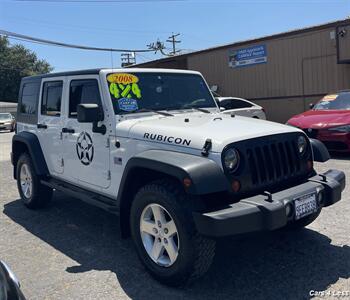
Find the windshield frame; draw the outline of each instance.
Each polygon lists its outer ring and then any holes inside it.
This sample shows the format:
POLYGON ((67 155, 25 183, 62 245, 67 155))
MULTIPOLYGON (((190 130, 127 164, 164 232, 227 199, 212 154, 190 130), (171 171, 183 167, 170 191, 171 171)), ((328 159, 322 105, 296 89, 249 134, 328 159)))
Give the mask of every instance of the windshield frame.
MULTIPOLYGON (((168 72, 163 70, 157 71, 149 70, 145 71, 138 69, 140 70, 110 70, 103 74, 104 79, 111 105, 112 105, 113 111, 116 116, 130 116, 138 114, 142 114, 147 113, 141 110, 144 108, 156 111, 176 111, 181 112, 196 111, 195 108, 203 108, 211 110, 213 109, 218 110, 219 108, 217 103, 209 88, 208 84, 204 78, 200 73, 187 71, 181 72, 182 71, 177 72, 172 70, 168 72), (207 98, 202 98, 206 101, 212 102, 205 105, 194 105, 187 107, 181 107, 168 105, 167 107, 154 107, 142 106, 135 110, 131 111, 124 111, 117 109, 114 102, 118 98, 114 98, 110 91, 110 83, 107 79, 108 76, 112 74, 117 74, 120 73, 125 73, 137 76, 140 74, 148 74, 164 76, 179 75, 190 76, 194 76, 199 78, 202 82, 204 87, 207 92, 207 98), (208 104, 213 104, 209 107, 208 104), (140 112, 137 111, 140 110, 140 112)), ((147 112, 148 113, 154 114, 157 112, 151 112, 147 112)), ((191 102, 199 100, 197 99, 191 102)))

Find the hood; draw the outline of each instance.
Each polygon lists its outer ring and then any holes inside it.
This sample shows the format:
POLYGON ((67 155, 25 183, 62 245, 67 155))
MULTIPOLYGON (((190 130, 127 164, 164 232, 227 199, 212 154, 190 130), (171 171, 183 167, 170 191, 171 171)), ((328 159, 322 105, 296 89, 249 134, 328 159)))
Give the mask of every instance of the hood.
POLYGON ((211 138, 212 144, 211 152, 221 152, 226 145, 230 143, 247 139, 280 133, 295 132, 300 130, 293 127, 267 121, 244 117, 237 116, 233 117, 219 113, 204 114, 206 113, 187 113, 185 114, 178 114, 172 117, 154 116, 132 119, 122 120, 117 123, 117 135, 123 137, 130 138, 186 147, 201 150, 206 140, 211 138))
POLYGON ((318 129, 338 126, 350 124, 350 110, 310 110, 295 116, 288 120, 288 124, 302 128, 311 128, 318 129))

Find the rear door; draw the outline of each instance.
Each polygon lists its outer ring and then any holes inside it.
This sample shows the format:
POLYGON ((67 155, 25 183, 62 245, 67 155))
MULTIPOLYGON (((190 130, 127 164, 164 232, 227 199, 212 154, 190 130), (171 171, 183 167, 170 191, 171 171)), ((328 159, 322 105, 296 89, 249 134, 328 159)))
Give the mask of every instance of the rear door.
POLYGON ((57 78, 48 78, 42 80, 41 89, 41 94, 39 106, 37 130, 38 137, 40 142, 47 165, 51 174, 61 174, 63 171, 63 151, 61 131, 62 131, 62 97, 64 89, 65 77, 59 77, 57 78))
POLYGON ((76 182, 80 185, 94 189, 97 187, 102 188, 107 188, 110 184, 109 147, 109 143, 108 134, 97 133, 92 131, 92 123, 79 123, 77 120, 77 105, 83 103, 92 103, 97 104, 103 108, 103 103, 101 95, 101 90, 98 75, 85 75, 87 76, 72 77, 67 79, 68 92, 67 90, 68 104, 66 110, 66 114, 63 129, 64 163, 65 163, 64 172, 65 179, 72 182, 76 182))

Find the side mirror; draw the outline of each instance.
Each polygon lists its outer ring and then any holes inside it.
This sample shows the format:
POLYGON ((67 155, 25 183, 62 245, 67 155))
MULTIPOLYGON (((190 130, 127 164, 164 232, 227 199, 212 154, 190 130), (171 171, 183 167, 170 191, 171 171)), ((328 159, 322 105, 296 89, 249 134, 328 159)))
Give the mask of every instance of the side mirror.
POLYGON ((8 266, 2 261, 0 261, 0 298, 3 299, 12 299, 25 300, 25 297, 20 289, 20 284, 18 279, 16 276, 8 266))
POLYGON ((316 104, 310 103, 309 106, 310 109, 313 109, 315 105, 316 104))
POLYGON ((104 119, 103 114, 100 107, 96 104, 79 104, 77 108, 77 118, 78 122, 83 123, 89 123, 101 121, 104 119))
POLYGON ((104 117, 102 109, 96 104, 79 104, 77 108, 77 118, 78 122, 83 123, 93 123, 92 131, 98 133, 100 133, 104 135, 106 132, 106 126, 104 125, 98 126, 98 122, 104 120, 104 117))

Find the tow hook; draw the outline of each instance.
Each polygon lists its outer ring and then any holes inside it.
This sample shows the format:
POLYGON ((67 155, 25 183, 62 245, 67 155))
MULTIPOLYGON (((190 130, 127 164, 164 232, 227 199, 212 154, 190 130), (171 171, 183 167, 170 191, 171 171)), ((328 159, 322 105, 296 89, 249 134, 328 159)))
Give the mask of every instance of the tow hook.
POLYGON ((323 179, 320 181, 327 182, 327 177, 323 174, 319 174, 319 176, 323 179))
POLYGON ((267 196, 267 199, 264 200, 271 203, 273 202, 272 195, 270 192, 266 191, 265 192, 264 190, 263 195, 267 196))

